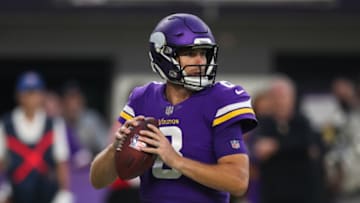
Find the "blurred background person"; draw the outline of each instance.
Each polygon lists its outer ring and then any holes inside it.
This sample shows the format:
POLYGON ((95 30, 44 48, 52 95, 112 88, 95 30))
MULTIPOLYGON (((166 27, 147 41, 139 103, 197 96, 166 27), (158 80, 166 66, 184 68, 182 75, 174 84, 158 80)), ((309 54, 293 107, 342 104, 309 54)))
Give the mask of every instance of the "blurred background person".
POLYGON ((254 110, 256 111, 257 115, 261 120, 261 118, 271 116, 272 110, 270 95, 270 91, 266 88, 264 88, 264 89, 258 92, 255 96, 253 100, 254 110))
POLYGON ((274 79, 270 84, 268 92, 271 106, 271 112, 270 117, 263 117, 260 121, 259 127, 253 134, 255 140, 253 146, 253 155, 258 162, 260 179, 260 202, 265 203, 299 203, 322 202, 319 191, 319 178, 314 178, 315 172, 314 162, 321 162, 320 158, 321 148, 318 144, 317 134, 314 133, 307 118, 298 112, 296 106, 296 91, 294 83, 288 78, 283 76, 274 79))
POLYGON ((334 197, 334 202, 343 203, 347 203, 360 202, 360 124, 360 107, 359 98, 357 94, 355 85, 353 81, 347 78, 339 77, 332 80, 332 92, 338 103, 340 111, 335 113, 334 120, 332 124, 335 134, 335 138, 326 157, 327 168, 331 193, 334 197))
POLYGON ((83 149, 87 149, 89 151, 91 158, 102 149, 106 145, 108 141, 108 136, 109 126, 106 121, 100 113, 94 109, 87 106, 87 99, 85 95, 78 82, 74 81, 69 81, 64 84, 62 91, 63 113, 66 123, 70 129, 69 128, 70 133, 74 133, 74 136, 78 139, 80 144, 83 149))
POLYGON ((62 117, 62 107, 61 100, 60 96, 56 91, 47 89, 45 92, 45 96, 44 107, 46 112, 48 116, 53 117, 62 117))
MULTIPOLYGON (((71 166, 74 168, 80 168, 87 165, 88 163, 87 159, 90 159, 90 155, 88 155, 88 158, 77 158, 78 154, 81 154, 81 149, 80 144, 77 138, 73 132, 72 134, 72 132, 66 123, 65 122, 66 130, 66 134, 67 140, 69 145, 71 166)), ((48 116, 53 117, 62 117, 63 119, 63 107, 61 98, 59 94, 54 90, 50 90, 48 89, 45 93, 45 110, 48 116)))
POLYGON ((15 203, 26 203, 30 202, 45 203, 69 203, 73 202, 73 196, 69 190, 69 177, 68 162, 69 152, 64 121, 59 118, 51 118, 45 113, 44 104, 44 97, 45 83, 39 74, 32 71, 28 71, 19 76, 16 86, 16 95, 18 106, 12 111, 3 117, 0 129, 0 166, 1 171, 6 173, 11 184, 10 202, 15 203))
MULTIPOLYGON (((71 180, 70 189, 76 198, 76 202, 99 203, 103 203, 105 190, 95 190, 88 184, 89 168, 89 163, 92 157, 91 149, 86 145, 80 143, 80 139, 78 135, 74 129, 72 122, 65 122, 66 129, 66 133, 67 139, 69 145, 70 157, 70 176, 71 180)), ((45 109, 48 115, 54 117, 64 117, 64 110, 65 102, 62 96, 58 91, 54 90, 47 89, 45 96, 45 109)))
POLYGON ((65 120, 67 129, 67 134, 71 149, 72 157, 72 163, 71 174, 72 182, 71 186, 72 190, 77 196, 78 202, 84 202, 93 203, 104 202, 104 196, 107 190, 94 190, 89 183, 89 177, 90 163, 94 155, 105 146, 108 142, 109 127, 105 119, 95 108, 91 108, 87 103, 87 98, 79 82, 74 80, 65 82, 61 88, 60 98, 61 102, 62 114, 65 120))

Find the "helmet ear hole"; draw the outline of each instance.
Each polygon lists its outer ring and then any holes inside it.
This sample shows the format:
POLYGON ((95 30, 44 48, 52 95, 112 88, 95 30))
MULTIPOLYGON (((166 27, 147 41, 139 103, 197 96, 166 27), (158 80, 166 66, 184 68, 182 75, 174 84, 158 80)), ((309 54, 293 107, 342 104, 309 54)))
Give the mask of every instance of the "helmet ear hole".
POLYGON ((179 74, 173 70, 170 70, 169 72, 169 76, 173 78, 178 78, 178 76, 179 74))
POLYGON ((172 48, 168 46, 164 46, 164 53, 168 55, 172 54, 173 50, 172 48))

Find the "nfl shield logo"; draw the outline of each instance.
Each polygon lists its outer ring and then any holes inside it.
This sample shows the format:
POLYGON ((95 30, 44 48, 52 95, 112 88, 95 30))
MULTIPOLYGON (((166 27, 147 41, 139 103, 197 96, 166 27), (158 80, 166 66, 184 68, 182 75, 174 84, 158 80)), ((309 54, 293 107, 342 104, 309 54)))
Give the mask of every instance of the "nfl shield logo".
POLYGON ((239 140, 231 140, 230 143, 232 148, 235 149, 239 149, 240 148, 240 144, 239 140))
POLYGON ((139 151, 141 151, 141 147, 146 147, 146 143, 142 142, 138 140, 139 136, 140 135, 135 135, 135 136, 131 138, 129 146, 139 151))
POLYGON ((169 116, 170 115, 173 113, 174 107, 175 106, 167 106, 165 110, 165 114, 169 116))

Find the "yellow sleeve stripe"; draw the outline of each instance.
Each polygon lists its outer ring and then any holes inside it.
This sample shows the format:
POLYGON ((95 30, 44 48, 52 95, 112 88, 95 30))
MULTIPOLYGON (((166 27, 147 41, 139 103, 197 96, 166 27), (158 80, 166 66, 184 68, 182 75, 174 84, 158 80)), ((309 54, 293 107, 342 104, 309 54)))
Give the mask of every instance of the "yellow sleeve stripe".
POLYGON ((134 117, 124 111, 123 110, 120 114, 120 116, 124 118, 125 120, 129 120, 133 118, 134 117))
POLYGON ((213 127, 218 125, 228 120, 230 120, 230 119, 243 114, 249 114, 247 113, 255 114, 252 108, 240 108, 242 109, 238 109, 230 112, 222 116, 215 119, 214 120, 212 125, 213 127))

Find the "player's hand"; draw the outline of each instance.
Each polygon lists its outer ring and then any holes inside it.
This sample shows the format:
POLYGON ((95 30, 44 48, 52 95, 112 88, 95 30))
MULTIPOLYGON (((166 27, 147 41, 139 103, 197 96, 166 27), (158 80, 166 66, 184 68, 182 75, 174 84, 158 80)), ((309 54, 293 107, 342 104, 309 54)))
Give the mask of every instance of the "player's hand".
POLYGON ((148 128, 152 131, 144 130, 142 130, 138 133, 142 136, 139 137, 139 141, 146 142, 147 146, 141 148, 142 151, 154 154, 156 154, 161 158, 164 163, 170 167, 174 168, 174 164, 178 162, 178 161, 181 157, 174 149, 170 142, 169 141, 161 131, 155 126, 151 124, 148 124, 148 128))
POLYGON ((113 148, 114 147, 116 151, 121 151, 122 146, 128 134, 129 135, 130 133, 132 128, 138 126, 138 122, 139 120, 143 120, 146 118, 143 116, 137 116, 132 119, 128 120, 116 131, 115 136, 115 140, 113 144, 113 148))

